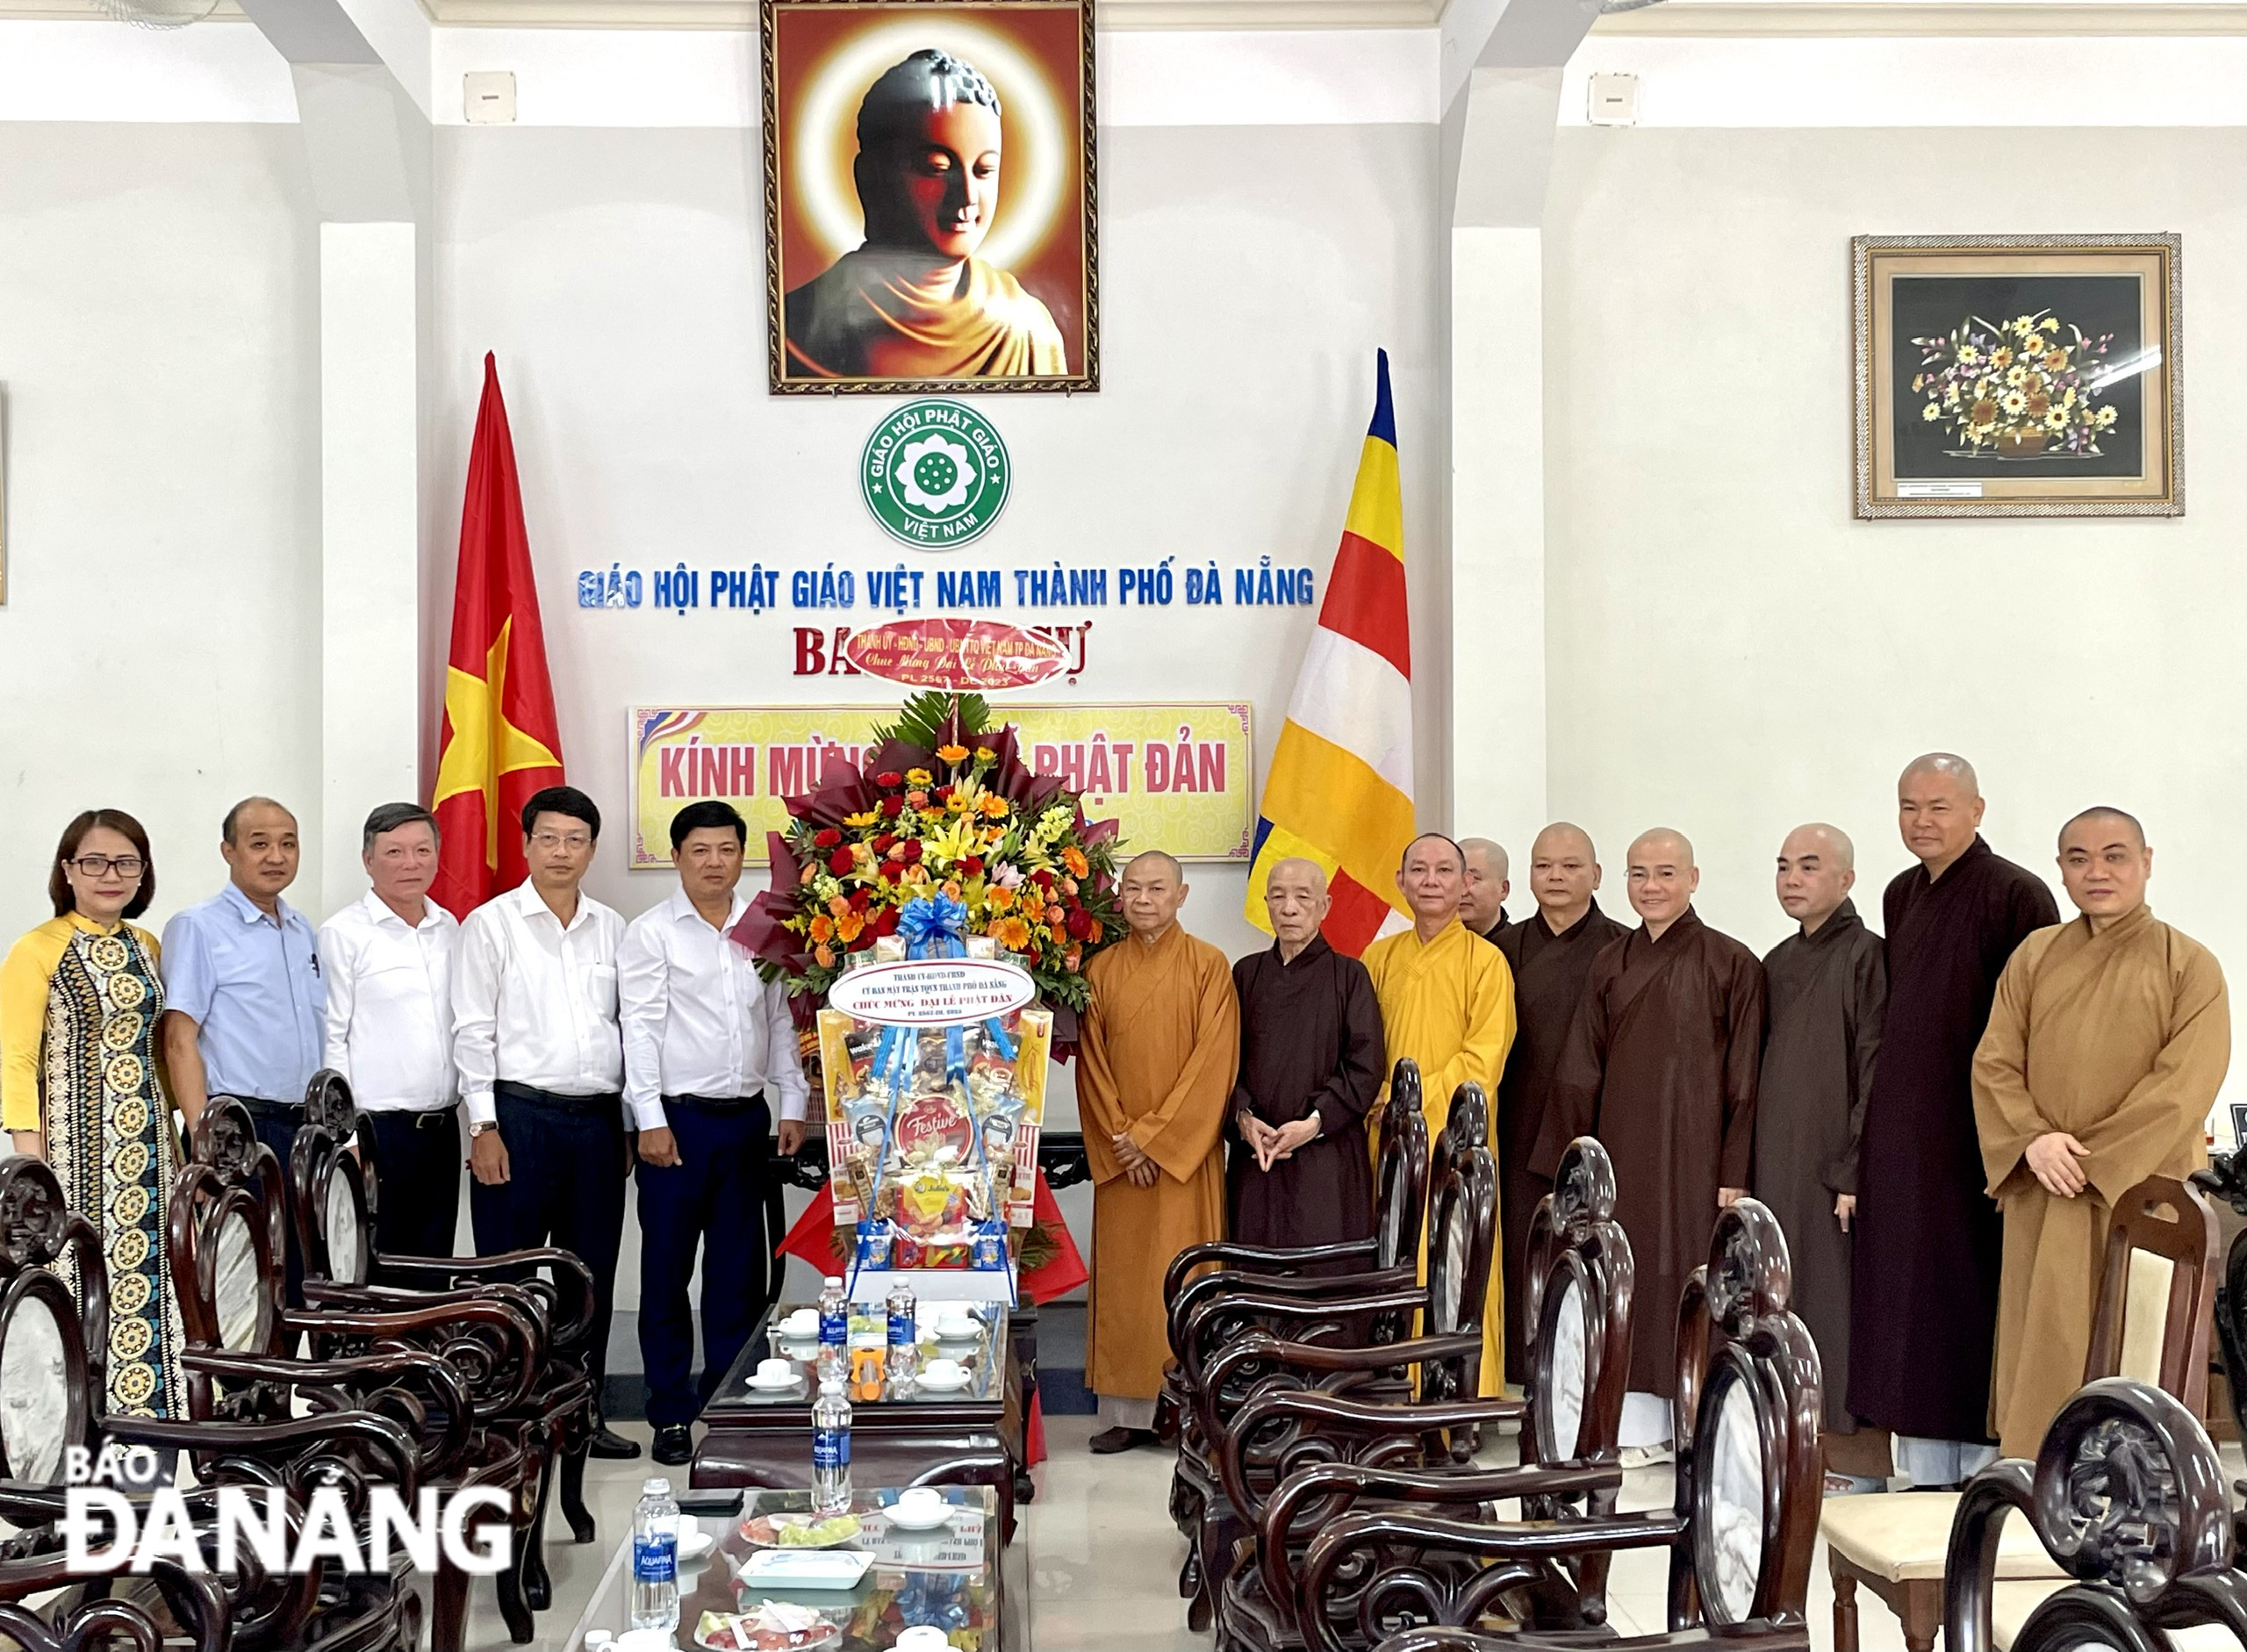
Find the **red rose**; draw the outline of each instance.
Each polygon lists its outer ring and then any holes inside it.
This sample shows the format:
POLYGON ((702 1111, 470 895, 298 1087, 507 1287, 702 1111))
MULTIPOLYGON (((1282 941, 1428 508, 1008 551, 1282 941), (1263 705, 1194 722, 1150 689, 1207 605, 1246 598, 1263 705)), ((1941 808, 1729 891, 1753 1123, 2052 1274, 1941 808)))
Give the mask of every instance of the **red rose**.
POLYGON ((908 865, 916 863, 922 859, 923 851, 922 843, 916 838, 906 842, 903 845, 903 859, 908 865))
POLYGON ((877 785, 887 788, 897 788, 902 786, 903 778, 901 774, 894 771, 886 771, 878 774, 875 778, 877 785))
POLYGON ((839 875, 848 873, 855 863, 853 852, 846 848, 840 848, 834 851, 827 858, 827 866, 830 872, 839 875))
POLYGON ((970 877, 980 875, 984 869, 984 864, 980 857, 970 855, 963 858, 959 868, 962 873, 970 877))
POLYGON ((848 898, 850 904, 853 910, 863 912, 870 906, 872 899, 871 892, 862 887, 852 892, 848 898))
POLYGON ((818 831, 813 840, 815 847, 822 851, 833 850, 844 842, 841 832, 833 827, 818 831))
POLYGON ((894 818, 901 812, 902 806, 901 800, 893 795, 879 800, 879 808, 881 814, 885 816, 894 818))
POLYGON ((954 788, 949 785, 937 786, 933 794, 935 799, 940 802, 946 801, 952 795, 954 788))
POLYGON ((883 909, 874 920, 871 927, 871 932, 879 936, 888 936, 894 932, 899 920, 899 909, 894 906, 887 906, 883 909))
POLYGON ((886 855, 897 841, 895 835, 885 832, 877 836, 872 842, 872 850, 878 855, 886 855))
POLYGON ((1073 937, 1079 940, 1088 938, 1092 926, 1091 916, 1080 907, 1067 913, 1066 923, 1066 932, 1073 937))
POLYGON ((1050 891, 1053 886, 1054 879, 1051 872, 1044 869, 1040 869, 1031 873, 1031 880, 1043 890, 1050 891))

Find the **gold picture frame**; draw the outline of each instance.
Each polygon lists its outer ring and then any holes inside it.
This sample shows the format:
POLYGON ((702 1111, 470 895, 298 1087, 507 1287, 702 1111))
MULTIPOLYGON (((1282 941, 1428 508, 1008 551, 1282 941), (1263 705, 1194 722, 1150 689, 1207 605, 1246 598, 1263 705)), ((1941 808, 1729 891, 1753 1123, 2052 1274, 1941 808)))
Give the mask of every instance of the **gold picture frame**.
POLYGON ((769 391, 775 394, 1090 391, 1099 389, 1095 74, 1092 0, 761 0, 760 17, 769 391))
POLYGON ((1856 237, 1851 241, 1855 515, 1863 520, 1963 516, 2174 516, 2185 514, 2181 407, 2181 237, 2173 233, 1856 237))

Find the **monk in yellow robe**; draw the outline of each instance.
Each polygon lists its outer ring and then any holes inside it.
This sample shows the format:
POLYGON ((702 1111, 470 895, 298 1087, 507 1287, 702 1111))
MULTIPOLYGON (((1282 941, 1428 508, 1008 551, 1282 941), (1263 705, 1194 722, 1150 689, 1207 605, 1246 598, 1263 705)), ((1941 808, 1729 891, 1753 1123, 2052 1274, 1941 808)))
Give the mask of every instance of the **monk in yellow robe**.
MULTIPOLYGON (((1456 1086, 1471 1079, 1481 1085, 1488 1099, 1494 1155, 1498 1082, 1515 1033, 1514 994, 1510 967, 1496 946, 1466 929, 1459 916, 1465 892, 1465 856, 1450 838, 1428 833, 1407 846, 1396 880, 1414 916, 1414 928, 1373 942, 1362 954, 1380 1004, 1389 1064, 1411 1057, 1421 1070, 1424 1104, 1434 1111, 1431 1127, 1439 1128, 1456 1086)), ((1496 1239, 1483 1324, 1479 1391, 1487 1397, 1501 1393, 1504 1383, 1504 1275, 1496 1258, 1496 1239)), ((1372 1118, 1383 1115, 1389 1101, 1386 1082, 1372 1118)))
POLYGON ((1153 1442, 1154 1406, 1169 1350, 1161 1284, 1169 1264, 1186 1246, 1224 1238, 1225 1203, 1223 1131, 1239 1060, 1238 1013, 1230 964, 1220 950, 1184 932, 1176 917, 1188 891, 1177 860, 1152 851, 1130 861, 1119 880, 1119 902, 1131 935, 1095 959, 1087 972, 1092 998, 1081 1026, 1077 1098, 1094 1183, 1094 1238, 1088 1318, 1087 1376, 1107 1427, 1091 1440, 1091 1449, 1104 1454, 1153 1442))
POLYGON ((2014 953, 1999 980, 1992 1012, 1972 1062, 1972 1098, 1989 1189, 2003 1214, 2003 1253, 1992 1412, 2005 1455, 2033 1459, 2049 1425, 2084 1377, 2112 1207, 2128 1189, 2152 1173, 2182 1178, 2206 1164, 2204 1125, 2228 1069, 2230 1035, 2227 990, 2218 962, 2206 948, 2154 917, 2144 899, 2153 858, 2136 819, 2103 807, 2079 815, 2061 831, 2059 866, 2079 919, 2031 933, 2014 953))
POLYGON ((853 175, 864 219, 865 242, 784 298, 786 377, 927 378, 1059 377, 1069 371, 1062 337, 1045 305, 1008 273, 975 255, 989 232, 997 201, 1001 154, 1001 108, 995 90, 973 67, 941 51, 922 49, 888 70, 871 87, 858 111, 853 175))

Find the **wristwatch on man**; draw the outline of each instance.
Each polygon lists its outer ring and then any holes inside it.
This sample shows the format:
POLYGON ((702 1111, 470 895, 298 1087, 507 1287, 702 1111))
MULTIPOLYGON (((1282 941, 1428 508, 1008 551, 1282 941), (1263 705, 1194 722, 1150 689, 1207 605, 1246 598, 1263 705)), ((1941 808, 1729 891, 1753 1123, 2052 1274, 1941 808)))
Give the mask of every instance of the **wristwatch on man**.
POLYGON ((469 1134, 471 1140, 497 1128, 496 1120, 471 1122, 469 1127, 469 1134))

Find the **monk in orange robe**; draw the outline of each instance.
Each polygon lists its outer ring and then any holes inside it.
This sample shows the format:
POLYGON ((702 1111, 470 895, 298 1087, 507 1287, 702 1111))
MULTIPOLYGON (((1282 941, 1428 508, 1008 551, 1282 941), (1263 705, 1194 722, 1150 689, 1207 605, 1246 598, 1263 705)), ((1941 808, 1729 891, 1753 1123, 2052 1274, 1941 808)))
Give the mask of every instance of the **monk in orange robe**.
POLYGON ((818 277, 786 293, 783 305, 787 377, 928 378, 1059 377, 1069 372, 1062 336, 1044 304, 1007 273, 975 255, 988 234, 997 201, 1001 151, 1001 109, 995 90, 974 68, 941 51, 922 49, 888 70, 870 89, 858 111, 853 175, 863 212, 866 241, 818 277))
POLYGON ((1169 1265, 1184 1247, 1224 1237, 1225 1197, 1223 1131, 1239 1059, 1238 1015, 1230 965, 1221 951, 1184 932, 1176 917, 1188 890, 1175 859, 1154 851, 1129 862, 1119 880, 1119 901, 1131 933, 1124 942, 1097 955, 1087 971, 1092 998, 1081 1027, 1077 1100, 1095 1189, 1086 1372, 1107 1427, 1090 1441, 1094 1452, 1109 1453, 1154 1441, 1153 1414, 1168 1349, 1161 1282, 1169 1265))

